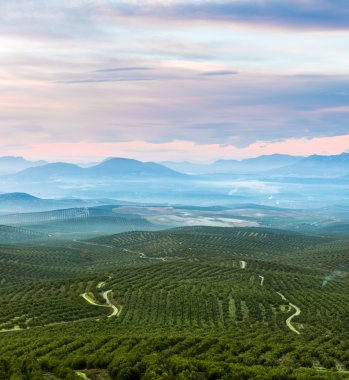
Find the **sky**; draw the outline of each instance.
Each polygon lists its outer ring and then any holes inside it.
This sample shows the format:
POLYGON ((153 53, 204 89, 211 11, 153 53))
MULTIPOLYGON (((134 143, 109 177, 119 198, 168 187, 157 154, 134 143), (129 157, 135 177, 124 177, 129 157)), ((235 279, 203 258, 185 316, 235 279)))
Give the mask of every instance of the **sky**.
POLYGON ((131 0, 127 1, 109 0, 0 0, 0 155, 22 155, 30 159, 92 161, 112 156, 158 161, 209 161, 221 159, 253 157, 264 154, 283 153, 298 155, 323 154, 337 154, 349 150, 349 10, 346 0, 185 0, 131 0))

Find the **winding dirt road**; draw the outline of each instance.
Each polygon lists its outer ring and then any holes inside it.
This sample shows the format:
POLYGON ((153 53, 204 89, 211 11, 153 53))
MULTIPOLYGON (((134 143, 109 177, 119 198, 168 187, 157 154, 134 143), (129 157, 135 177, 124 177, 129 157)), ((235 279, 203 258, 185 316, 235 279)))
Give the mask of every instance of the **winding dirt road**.
POLYGON ((286 323, 289 328, 290 329, 297 334, 301 334, 291 323, 293 318, 299 315, 300 315, 301 311, 300 308, 295 305, 291 303, 288 304, 296 310, 294 314, 289 317, 286 321, 286 323))
POLYGON ((96 306, 107 307, 109 306, 105 305, 101 305, 95 302, 92 298, 88 293, 84 293, 80 295, 86 300, 86 301, 92 305, 96 306))
MULTIPOLYGON (((116 316, 118 316, 122 309, 118 309, 111 301, 109 297, 109 295, 112 291, 111 289, 106 291, 105 290, 102 294, 102 298, 103 297, 107 304, 106 305, 102 305, 96 302, 90 294, 86 292, 87 293, 80 294, 87 302, 94 306, 103 307, 107 307, 112 309, 112 313, 107 317, 110 318, 116 316)), ((20 328, 19 326, 15 326, 15 327, 8 329, 0 329, 0 334, 3 333, 8 333, 18 331, 27 330, 31 327, 25 328, 20 328)), ((62 321, 60 322, 56 322, 52 323, 42 326, 35 326, 34 328, 42 327, 46 326, 50 326, 67 323, 67 321, 62 321)), ((106 285, 106 282, 103 281, 97 284, 97 289, 100 289, 106 285)), ((86 320, 84 317, 83 319, 75 320, 78 321, 86 320)), ((110 280, 111 276, 109 276, 110 280)))
POLYGON ((279 292, 275 292, 285 301, 287 301, 286 297, 281 293, 279 292))
POLYGON ((108 296, 112 291, 113 290, 108 290, 104 292, 103 291, 102 295, 105 300, 109 306, 113 310, 112 314, 109 315, 108 318, 115 316, 117 316, 119 314, 119 310, 111 301, 108 296))
MULTIPOLYGON (((295 309, 295 313, 288 317, 286 321, 286 324, 290 330, 294 332, 299 335, 302 334, 292 325, 292 321, 295 317, 300 315, 301 311, 301 309, 295 305, 289 302, 289 306, 295 309)), ((278 292, 277 293, 284 301, 288 302, 286 298, 282 293, 278 292)))
POLYGON ((75 371, 76 375, 77 375, 83 379, 86 380, 90 380, 90 378, 88 378, 86 374, 80 371, 75 371))
POLYGON ((263 286, 264 282, 264 276, 260 275, 259 274, 260 281, 260 285, 263 286))
MULTIPOLYGON (((120 311, 111 301, 108 295, 112 292, 111 288, 110 290, 107 290, 102 293, 101 293, 103 298, 106 302, 106 304, 104 305, 97 303, 93 298, 93 293, 92 296, 88 293, 87 292, 80 295, 86 300, 86 301, 92 305, 102 307, 107 307, 112 309, 112 313, 107 317, 110 318, 116 316, 120 313, 121 309, 120 311)), ((105 282, 100 282, 97 286, 98 289, 102 288, 105 284, 105 282)))

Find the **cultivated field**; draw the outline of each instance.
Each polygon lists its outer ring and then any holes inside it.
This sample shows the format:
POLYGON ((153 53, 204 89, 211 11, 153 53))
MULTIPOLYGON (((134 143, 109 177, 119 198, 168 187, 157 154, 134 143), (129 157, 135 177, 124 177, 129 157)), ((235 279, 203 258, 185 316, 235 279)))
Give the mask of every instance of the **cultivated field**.
POLYGON ((64 241, 58 245, 4 245, 0 247, 0 340, 0 379, 271 379, 349 379, 348 331, 349 317, 348 242, 327 236, 306 235, 285 231, 262 228, 225 228, 196 226, 160 231, 135 231, 100 237, 88 240, 64 241))

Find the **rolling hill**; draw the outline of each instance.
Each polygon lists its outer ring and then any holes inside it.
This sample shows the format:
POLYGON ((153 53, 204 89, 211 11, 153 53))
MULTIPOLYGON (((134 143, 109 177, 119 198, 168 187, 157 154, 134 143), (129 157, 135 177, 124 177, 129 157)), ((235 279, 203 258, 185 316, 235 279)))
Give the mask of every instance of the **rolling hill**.
POLYGON ((0 335, 0 379, 34 379, 77 380, 82 377, 92 379, 186 380, 269 379, 299 380, 304 379, 328 380, 347 379, 349 367, 348 344, 348 279, 346 275, 348 242, 272 229, 191 227, 157 232, 130 232, 57 246, 0 246, 0 335), (339 265, 342 271, 334 276, 332 270, 339 265))
POLYGON ((73 240, 123 232, 140 230, 149 231, 163 229, 164 227, 151 223, 140 215, 129 213, 116 212, 118 206, 112 206, 85 207, 54 210, 39 212, 30 212, 4 215, 0 215, 0 223, 7 225, 19 227, 47 236, 53 239, 73 240))
POLYGON ((65 179, 75 180, 73 181, 90 179, 118 179, 132 177, 140 178, 145 177, 155 178, 164 177, 184 177, 186 176, 162 165, 150 162, 143 162, 135 160, 122 158, 110 158, 98 164, 90 167, 81 167, 77 165, 65 163, 52 163, 37 167, 29 168, 13 175, 7 176, 8 179, 19 181, 42 181, 44 182, 65 179))
POLYGON ((279 168, 296 163, 304 157, 279 154, 274 154, 272 155, 266 155, 253 158, 238 160, 220 160, 216 161, 211 164, 198 164, 187 162, 163 162, 163 164, 170 168, 184 173, 193 174, 215 174, 219 173, 221 174, 225 173, 236 174, 244 174, 257 173, 279 168))
POLYGON ((340 177, 344 176, 349 175, 349 153, 343 153, 339 155, 326 156, 318 155, 314 155, 304 158, 295 164, 290 165, 286 166, 278 170, 274 172, 281 176, 288 176, 288 175, 304 177, 340 177))
POLYGON ((343 154, 329 156, 319 155, 312 155, 308 157, 294 156, 279 154, 260 156, 255 158, 244 159, 239 161, 235 160, 220 160, 210 164, 195 164, 188 162, 164 162, 164 165, 184 173, 195 174, 253 174, 273 177, 275 175, 281 177, 285 176, 304 177, 341 177, 349 175, 349 153, 341 153, 343 154))
POLYGON ((32 242, 40 240, 48 240, 48 235, 40 231, 35 231, 30 229, 3 225, 0 225, 0 244, 12 244, 28 242, 32 242))
POLYGON ((109 158, 101 163, 86 169, 89 175, 92 175, 96 177, 109 177, 113 178, 133 176, 139 177, 185 177, 181 174, 162 165, 156 163, 150 162, 143 162, 131 159, 119 158, 109 158))
MULTIPOLYGON (((13 192, 15 193, 10 193, 0 194, 0 218, 2 224, 13 224, 18 216, 5 216, 1 214, 18 213, 24 213, 35 212, 58 209, 63 209, 77 207, 89 207, 106 204, 112 202, 109 200, 104 200, 82 199, 75 198, 65 199, 50 199, 40 198, 27 193, 13 192)), ((123 205, 123 202, 119 203, 123 205)))

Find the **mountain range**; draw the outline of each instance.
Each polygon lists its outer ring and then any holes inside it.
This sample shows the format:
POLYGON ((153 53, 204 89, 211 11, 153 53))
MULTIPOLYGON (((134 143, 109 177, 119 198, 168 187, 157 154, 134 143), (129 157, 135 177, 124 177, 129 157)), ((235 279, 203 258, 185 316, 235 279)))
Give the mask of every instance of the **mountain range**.
POLYGON ((108 179, 137 178, 141 179, 150 178, 187 178, 191 175, 212 174, 256 174, 284 176, 327 177, 344 177, 349 175, 349 153, 343 153, 338 155, 329 156, 319 155, 312 155, 307 157, 282 154, 265 155, 241 160, 218 160, 210 164, 200 164, 189 162, 174 162, 168 161, 160 163, 150 162, 143 162, 133 159, 111 157, 99 163, 90 165, 80 165, 64 162, 48 163, 44 161, 29 161, 21 157, 0 157, 0 176, 6 174, 5 178, 23 181, 41 181, 54 180, 62 178, 84 179, 108 179))
POLYGON ((267 171, 280 168, 297 163, 305 157, 279 154, 274 154, 272 155, 265 155, 254 158, 250 158, 241 160, 219 160, 209 164, 197 164, 189 162, 163 162, 163 164, 174 170, 189 174, 210 174, 225 173, 244 174, 257 173, 261 171, 267 171))
POLYGON ((195 164, 188 162, 164 162, 163 164, 177 171, 192 174, 241 174, 286 177, 290 176, 305 177, 342 177, 349 176, 349 153, 341 153, 343 154, 329 156, 319 155, 313 155, 306 157, 277 154, 245 159, 240 161, 234 160, 220 160, 216 161, 211 164, 195 164))
POLYGON ((42 160, 38 161, 31 161, 27 160, 22 157, 6 156, 2 157, 0 157, 0 175, 8 174, 16 172, 27 169, 27 168, 41 166, 47 164, 47 162, 42 160))
POLYGON ((144 178, 155 177, 184 177, 185 175, 177 172, 163 165, 151 162, 143 162, 132 159, 118 158, 109 158, 96 165, 89 167, 82 167, 74 164, 62 162, 45 164, 41 166, 31 167, 19 172, 7 176, 8 179, 13 179, 23 181, 40 181, 55 180, 63 178, 70 178, 75 180, 82 179, 118 179, 128 177, 144 178))
POLYGON ((321 177, 343 177, 349 175, 349 153, 343 153, 339 155, 328 156, 316 155, 309 156, 302 159, 297 162, 279 169, 274 173, 281 176, 286 175, 290 176, 294 176, 321 177))
MULTIPOLYGON (((346 189, 345 185, 349 179, 349 152, 333 156, 314 155, 307 157, 282 155, 263 156, 239 161, 233 160, 220 160, 212 164, 196 166, 190 163, 167 163, 167 165, 151 162, 143 162, 132 159, 118 158, 111 158, 90 166, 82 166, 66 162, 48 163, 27 168, 18 172, 0 176, 0 191, 4 193, 26 192, 41 197, 36 199, 0 199, 0 212, 22 212, 28 210, 47 210, 48 200, 41 202, 40 198, 51 198, 106 199, 117 199, 129 202, 150 203, 195 204, 234 204, 234 202, 245 202, 260 203, 286 207, 291 206, 286 201, 290 199, 299 199, 303 206, 311 199, 320 201, 319 194, 314 193, 313 184, 317 184, 317 193, 319 193, 321 183, 321 195, 333 203, 336 199, 332 189, 335 179, 338 192, 345 196, 346 189)), ((84 207, 86 202, 75 202, 62 205, 58 204, 55 208, 84 207)))

